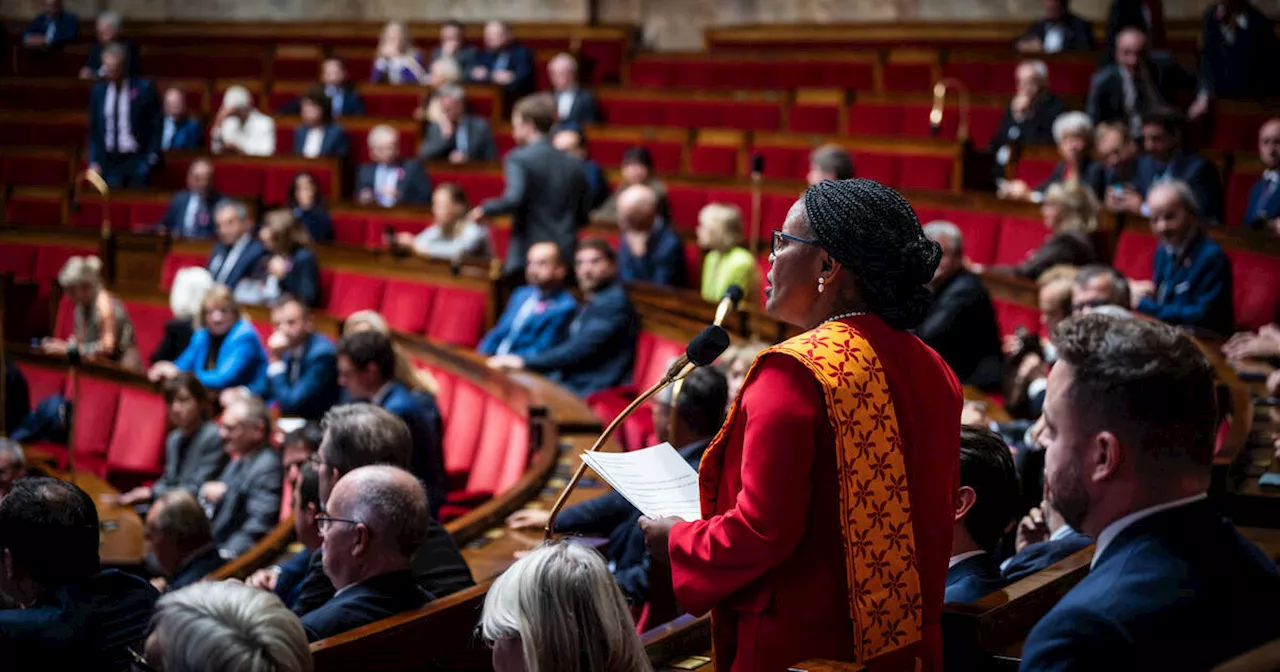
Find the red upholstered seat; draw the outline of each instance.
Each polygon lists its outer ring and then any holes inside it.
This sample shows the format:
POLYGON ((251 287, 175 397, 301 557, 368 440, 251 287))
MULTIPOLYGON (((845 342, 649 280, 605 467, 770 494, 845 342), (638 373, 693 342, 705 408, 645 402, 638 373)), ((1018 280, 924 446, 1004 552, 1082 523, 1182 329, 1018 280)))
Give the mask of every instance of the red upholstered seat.
POLYGON ((457 378, 446 370, 433 368, 415 360, 414 364, 417 368, 428 371, 437 382, 438 390, 435 396, 437 406, 446 427, 450 421, 453 396, 457 378))
POLYGON ((34 273, 38 248, 33 245, 18 243, 7 243, 0 246, 0 273, 12 273, 18 281, 31 279, 34 273))
POLYGON ((166 406, 163 399, 159 394, 132 388, 123 388, 120 393, 114 426, 107 449, 107 470, 113 482, 123 477, 154 478, 164 471, 164 443, 166 431, 166 406))
POLYGON ((365 88, 362 95, 365 105, 367 115, 375 118, 380 117, 405 119, 411 117, 413 112, 421 102, 422 94, 417 87, 379 86, 365 88))
POLYGON ((528 424, 498 398, 490 396, 485 400, 484 424, 476 447, 463 490, 450 493, 451 514, 464 512, 468 508, 492 497, 514 484, 523 472, 528 460, 528 424))
POLYGON ((128 219, 129 205, 115 200, 111 201, 104 214, 103 202, 95 196, 83 196, 79 202, 78 213, 74 206, 70 208, 68 224, 77 227, 95 229, 101 227, 105 213, 114 227, 127 225, 128 219))
POLYGON ((1232 266, 1235 322, 1239 329, 1253 330, 1278 320, 1277 309, 1280 304, 1280 258, 1246 250, 1228 249, 1227 253, 1231 260, 1232 266))
POLYGON ((1000 334, 1004 335, 1013 334, 1020 326, 1032 333, 1038 333, 1043 330, 1039 310, 1017 304, 993 299, 993 305, 1000 334))
POLYGON ((884 91, 917 93, 931 90, 934 78, 931 64, 923 62, 906 62, 894 63, 884 63, 883 70, 884 91))
POLYGON ((149 198, 151 199, 138 199, 129 202, 129 213, 126 221, 130 229, 135 231, 148 229, 161 221, 166 213, 169 205, 168 199, 149 198))
MULTIPOLYGON (((603 422, 612 421, 641 390, 646 389, 662 378, 673 359, 683 354, 686 345, 642 330, 638 337, 631 385, 608 389, 594 393, 588 397, 587 403, 603 422)), ((634 450, 645 447, 645 441, 654 432, 651 414, 640 412, 632 415, 623 424, 620 438, 625 449, 634 450)))
POLYGON ((252 199, 257 198, 262 191, 265 177, 265 168, 260 164, 241 163, 233 160, 229 161, 220 160, 217 164, 216 173, 216 183, 218 188, 224 195, 252 199))
POLYGON ((52 192, 23 189, 14 191, 5 202, 6 210, 6 222, 12 224, 23 224, 35 226, 59 226, 64 222, 67 206, 67 194, 62 190, 52 192))
POLYGON ((202 256, 175 252, 170 252, 165 258, 162 268, 161 287, 167 292, 172 285, 174 277, 181 269, 189 267, 204 267, 207 262, 207 258, 202 256))
POLYGON ((1224 106, 1217 113, 1217 119, 1213 126, 1209 144, 1210 148, 1228 151, 1255 151, 1257 146, 1258 131, 1263 123, 1271 116, 1263 111, 1234 110, 1224 106))
POLYGON ((51 117, 31 117, 6 120, 0 123, 0 147, 67 147, 78 148, 84 144, 86 137, 87 119, 81 115, 59 114, 51 117))
POLYGON ((453 399, 449 421, 445 426, 443 442, 445 469, 452 489, 458 489, 462 487, 472 467, 479 444, 486 418, 488 395, 483 389, 465 379, 458 378, 453 387, 453 399))
POLYGON ((380 307, 386 283, 385 279, 360 275, 344 271, 338 271, 333 274, 332 286, 328 294, 327 311, 338 318, 344 319, 353 313, 362 310, 376 310, 380 307))
POLYGON ((986 264, 995 263, 997 247, 1000 241, 1001 219, 998 215, 977 211, 954 209, 937 209, 926 207, 916 207, 917 215, 924 225, 936 220, 950 221, 961 230, 964 240, 964 252, 966 257, 975 263, 986 264))
POLYGON ((18 363, 18 367, 27 381, 30 401, 33 407, 41 401, 55 394, 61 394, 65 392, 67 380, 65 371, 22 363, 18 363))
MULTIPOLYGON (((897 163, 897 172, 895 181, 888 184, 898 189, 920 189, 940 191, 947 191, 951 189, 953 172, 955 165, 953 159, 945 157, 893 155, 891 159, 897 163)), ((860 162, 868 153, 858 153, 855 160, 860 162)))
POLYGON ((1015 167, 1014 174, 1015 178, 1024 182, 1033 189, 1040 184, 1051 175, 1059 161, 1058 159, 1041 159, 1028 157, 1018 161, 1015 167))
POLYGON ((478 344, 483 335, 483 327, 485 312, 485 297, 480 291, 444 286, 437 288, 433 305, 426 326, 425 335, 434 340, 472 348, 478 344))
POLYGON ((172 312, 168 306, 149 303, 130 302, 125 305, 134 327, 135 339, 139 352, 144 359, 149 357, 163 339, 165 323, 172 318, 172 312))
POLYGON ((1049 233, 1041 220, 1005 216, 1002 220, 999 239, 994 260, 995 264, 1015 265, 1025 260, 1029 254, 1040 247, 1049 233))
POLYGON ((686 266, 688 274, 687 279, 688 287, 698 290, 701 286, 702 269, 705 252, 693 241, 688 241, 684 243, 686 266))
POLYGON ((754 147, 755 153, 763 157, 764 163, 763 175, 767 178, 803 178, 808 172, 808 156, 811 150, 805 147, 785 146, 773 146, 757 142, 754 147))
POLYGON ((839 132, 840 112, 836 106, 812 104, 797 104, 792 106, 789 113, 786 127, 788 131, 796 132, 830 134, 839 132))
POLYGON ((46 153, 32 153, 0 157, 0 175, 2 175, 3 183, 22 186, 36 186, 63 187, 69 183, 73 174, 73 166, 69 155, 51 151, 46 153))
POLYGON ((436 286, 423 283, 400 280, 388 280, 379 311, 385 318, 392 329, 420 335, 425 332, 436 292, 436 286))
POLYGON ((696 227, 698 213, 708 202, 706 190, 696 187, 672 184, 668 186, 667 198, 671 216, 676 226, 680 228, 691 229, 696 227))
POLYGON ((367 213, 354 211, 335 211, 330 214, 333 225, 334 240, 337 244, 358 246, 366 244, 370 237, 368 217, 367 213))
POLYGON ((63 295, 58 302, 53 331, 53 337, 65 340, 74 335, 74 304, 68 296, 63 295))
POLYGON ((1248 203, 1249 194, 1253 186, 1261 178, 1261 173, 1255 170, 1244 171, 1232 170, 1226 185, 1225 204, 1225 215, 1227 224, 1232 227, 1238 227, 1245 224, 1243 220, 1248 203))
MULTIPOLYGON (((996 106, 980 106, 970 108, 969 125, 969 137, 974 147, 981 149, 987 147, 998 130, 1004 116, 1004 108, 996 106)), ((949 112, 948 116, 957 116, 949 112)))
MULTIPOLYGON (((69 389, 68 397, 73 400, 72 440, 76 451, 77 468, 93 463, 105 466, 109 438, 112 434, 121 388, 116 384, 91 377, 83 376, 78 379, 78 395, 69 389)), ((101 470, 91 469, 102 475, 101 470)))
POLYGON ((363 245, 371 247, 383 247, 385 243, 385 233, 388 226, 398 233, 406 232, 416 234, 431 225, 431 220, 427 211, 417 215, 370 212, 367 216, 368 223, 365 232, 365 240, 361 241, 363 245))
MULTIPOLYGON (((866 152, 858 152, 853 152, 858 177, 875 180, 892 187, 898 187, 899 163, 896 156, 866 152)), ((797 174, 791 177, 802 177, 797 174)))
POLYGON ((495 258, 500 259, 505 259, 509 248, 512 232, 509 227, 499 227, 492 226, 488 227, 492 252, 495 258))
POLYGON ((34 278, 38 281, 54 281, 67 260, 74 256, 96 255, 98 251, 96 247, 86 246, 41 245, 37 248, 35 265, 33 270, 34 278))
POLYGON ((731 177, 737 174, 737 165, 740 148, 720 145, 694 145, 691 150, 690 167, 690 172, 696 174, 731 177))
POLYGON ((1148 232, 1136 232, 1126 228, 1119 235, 1113 257, 1113 266, 1129 278, 1143 280, 1150 280, 1153 272, 1154 255, 1159 243, 1154 236, 1148 232))

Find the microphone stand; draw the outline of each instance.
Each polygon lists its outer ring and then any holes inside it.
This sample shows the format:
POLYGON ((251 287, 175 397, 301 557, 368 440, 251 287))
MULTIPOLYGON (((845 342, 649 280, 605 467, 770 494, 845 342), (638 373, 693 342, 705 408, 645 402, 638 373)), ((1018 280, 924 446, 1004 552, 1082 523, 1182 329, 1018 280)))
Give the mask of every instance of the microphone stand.
POLYGON ((968 89, 960 80, 953 78, 942 78, 933 86, 933 103, 929 116, 930 127, 932 134, 936 136, 940 134, 944 113, 946 93, 952 88, 957 91, 959 102, 959 117, 956 140, 965 144, 969 138, 970 95, 968 89))

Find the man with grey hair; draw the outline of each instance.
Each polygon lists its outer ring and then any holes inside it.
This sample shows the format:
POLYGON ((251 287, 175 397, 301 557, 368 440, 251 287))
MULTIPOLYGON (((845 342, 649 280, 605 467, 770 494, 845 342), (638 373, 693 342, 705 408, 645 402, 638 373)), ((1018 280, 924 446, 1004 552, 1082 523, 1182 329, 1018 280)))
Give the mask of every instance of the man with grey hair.
POLYGON ((103 50, 108 44, 116 43, 125 50, 125 69, 130 77, 138 75, 138 51, 135 45, 119 38, 122 28, 122 18, 119 12, 107 11, 99 14, 96 21, 96 40, 89 48, 88 56, 79 73, 80 79, 95 80, 103 76, 102 61, 103 50))
POLYGON ((465 91, 459 86, 451 84, 436 88, 433 95, 434 105, 429 106, 428 122, 423 142, 418 152, 418 158, 423 161, 447 160, 451 163, 458 164, 470 161, 492 161, 497 159, 497 149, 490 126, 483 117, 466 113, 465 91))
POLYGON ((599 117, 596 99, 590 91, 581 88, 579 77, 579 66, 577 61, 570 53, 560 53, 551 59, 547 66, 548 77, 551 88, 550 92, 555 100, 558 124, 593 124, 599 121, 599 117))
POLYGON ((1000 126, 990 141, 989 151, 996 155, 998 165, 1003 166, 1012 159, 1012 146, 1049 145, 1053 143, 1052 129, 1054 121, 1065 109, 1061 98, 1048 89, 1048 67, 1042 60, 1027 60, 1020 62, 1015 70, 1015 93, 1006 109, 1000 126))
POLYGON ((200 488, 199 497, 211 519, 213 538, 223 558, 229 560, 245 552, 270 531, 279 519, 283 480, 283 467, 280 455, 269 445, 270 419, 266 406, 259 398, 249 396, 230 404, 219 419, 221 437, 232 460, 223 470, 217 480, 204 483, 200 488))
POLYGON ((360 166, 357 175, 355 186, 356 201, 363 205, 376 204, 387 207, 405 204, 430 204, 432 192, 431 183, 422 165, 413 161, 403 161, 399 158, 400 144, 400 133, 394 128, 385 124, 376 126, 369 133, 367 139, 369 157, 371 161, 360 166))
POLYGON ((662 286, 681 287, 687 286, 687 273, 683 242, 670 226, 658 214, 658 197, 653 189, 642 183, 625 188, 617 197, 618 226, 623 234, 619 252, 619 274, 624 281, 638 281, 662 286))
POLYGON ((394 466, 377 465, 357 468, 339 480, 328 497, 325 507, 328 514, 315 517, 322 537, 323 568, 338 593, 324 605, 305 615, 302 621, 309 641, 317 641, 421 606, 435 597, 420 587, 412 573, 412 559, 426 537, 430 517, 426 493, 419 481, 409 472, 394 466))
POLYGON ((845 149, 834 144, 826 144, 816 149, 810 154, 807 180, 810 186, 826 180, 844 180, 853 178, 855 174, 855 164, 853 158, 845 149))
POLYGON ((1096 264, 1083 267, 1078 271, 1074 279, 1071 294, 1071 306, 1073 315, 1091 312, 1107 306, 1116 307, 1127 310, 1131 303, 1128 281, 1123 274, 1111 266, 1096 264))
POLYGON ((186 190, 175 193, 162 220, 156 224, 157 231, 167 233, 174 238, 203 239, 214 238, 216 230, 214 216, 217 205, 222 201, 222 196, 213 185, 214 165, 210 159, 202 157, 193 161, 188 168, 186 179, 186 190))
POLYGON ((989 295, 980 278, 965 266, 962 232, 953 223, 931 222, 923 228, 926 237, 940 244, 942 257, 928 286, 934 296, 930 309, 915 333, 936 351, 952 368, 962 383, 986 390, 998 389, 1002 378, 1002 360, 1001 345, 993 306, 989 295))
POLYGON ((25 458, 21 445, 14 441, 4 438, 0 438, 0 502, 9 493, 15 482, 25 478, 27 474, 25 458))
POLYGON ((147 554, 163 577, 152 582, 161 590, 173 591, 199 581, 223 565, 224 561, 213 541, 211 523, 194 495, 184 490, 172 490, 157 497, 148 510, 144 526, 144 536, 147 554))
POLYGON ((312 672, 314 665, 304 630, 298 618, 290 612, 276 595, 236 582, 201 582, 163 596, 158 602, 152 622, 152 632, 145 645, 145 658, 149 667, 167 672, 312 672))
POLYGON ((127 71, 128 57, 126 48, 112 42, 102 48, 101 79, 94 84, 90 94, 88 163, 91 170, 98 172, 111 188, 128 187, 133 188, 146 186, 151 171, 159 159, 161 135, 160 128, 161 109, 158 93, 153 83, 144 78, 130 76, 127 71))
POLYGON ((234 289, 238 283, 255 269, 267 254, 267 250, 259 239, 253 235, 253 223, 243 202, 225 198, 215 206, 214 213, 218 243, 213 247, 206 267, 217 283, 234 289))
POLYGON ((1230 260, 1222 249, 1204 230, 1201 213, 1192 189, 1185 182, 1170 180, 1156 183, 1146 195, 1152 231, 1160 241, 1154 257, 1152 281, 1136 280, 1130 282, 1131 307, 1137 311, 1174 325, 1187 327, 1226 337, 1234 332, 1233 284, 1230 260))

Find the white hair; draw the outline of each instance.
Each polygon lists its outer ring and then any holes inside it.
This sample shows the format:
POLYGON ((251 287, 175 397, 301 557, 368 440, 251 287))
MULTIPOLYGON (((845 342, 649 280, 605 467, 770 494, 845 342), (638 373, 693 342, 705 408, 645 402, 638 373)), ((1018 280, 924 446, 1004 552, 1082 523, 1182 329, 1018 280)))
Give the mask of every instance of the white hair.
POLYGON ((1049 70, 1047 65, 1044 61, 1037 59, 1033 59, 1021 61, 1018 65, 1019 68, 1025 67, 1030 69, 1041 84, 1047 83, 1049 75, 1049 70))
POLYGON ((548 70, 560 64, 567 64, 575 74, 578 70, 578 62, 572 55, 566 52, 561 52, 552 58, 548 65, 548 70))
POLYGON ((102 284, 101 272, 102 268, 102 262, 97 256, 89 255, 85 256, 74 256, 68 259, 60 270, 58 276, 58 284, 65 289, 76 284, 86 284, 96 288, 101 288, 102 284))
POLYGON ((391 126, 385 124, 381 124, 372 128, 367 137, 367 143, 371 149, 381 139, 385 139, 396 144, 399 140, 399 132, 391 126))
POLYGON ((960 229, 953 223, 946 221, 933 221, 923 227, 923 232, 927 239, 937 242, 942 238, 948 239, 952 244, 956 254, 963 254, 963 235, 960 229))
POLYGON ((1079 135, 1087 138, 1092 134, 1093 126, 1093 121, 1086 113, 1077 111, 1069 111, 1058 116, 1053 123, 1052 130, 1053 137, 1056 143, 1062 142, 1063 138, 1068 135, 1079 135))
POLYGON ((97 16, 96 22, 99 24, 106 24, 118 30, 122 27, 122 17, 120 13, 115 11, 104 11, 97 16))
POLYGON ((221 108, 223 109, 232 110, 252 107, 253 103, 252 97, 249 91, 244 87, 240 85, 233 85, 227 89, 223 96, 221 108))
POLYGON ((24 467, 26 463, 24 451, 19 443, 6 438, 0 437, 0 456, 6 455, 10 455, 13 463, 13 467, 24 467))
POLYGON ((248 218, 248 208, 242 201, 225 198, 218 201, 215 205, 214 210, 215 216, 222 211, 228 209, 232 210, 240 221, 248 218))
POLYGON ((1186 181, 1171 179, 1169 180, 1159 181, 1152 185, 1147 195, 1148 202, 1149 201, 1151 193, 1157 189, 1167 189, 1173 192, 1182 203, 1192 217, 1198 219, 1201 213, 1201 209, 1194 192, 1186 181))
POLYGON ((299 619, 275 594, 232 581, 206 582, 196 583, 160 597, 152 621, 153 636, 159 649, 154 666, 169 672, 311 672, 314 666, 306 635, 299 619))
POLYGON ((204 296, 215 284, 214 278, 205 267, 188 267, 179 270, 175 276, 170 291, 170 308, 176 318, 194 320, 201 312, 201 306, 204 296))

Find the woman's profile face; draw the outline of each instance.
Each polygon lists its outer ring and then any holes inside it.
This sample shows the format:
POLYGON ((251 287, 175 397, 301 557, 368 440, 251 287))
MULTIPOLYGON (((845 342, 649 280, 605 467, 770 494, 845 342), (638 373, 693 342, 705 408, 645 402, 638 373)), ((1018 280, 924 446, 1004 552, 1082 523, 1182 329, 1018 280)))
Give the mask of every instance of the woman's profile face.
MULTIPOLYGON (((770 316, 793 325, 803 326, 817 298, 817 279, 820 273, 820 250, 816 245, 785 237, 777 241, 777 248, 770 256, 770 269, 766 277, 766 310, 770 316)), ((781 230, 783 234, 806 240, 813 239, 802 201, 797 201, 789 211, 781 230)))

